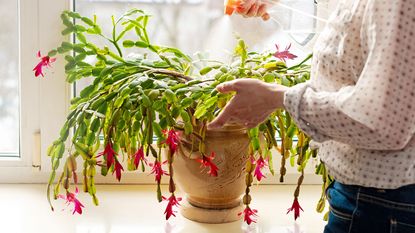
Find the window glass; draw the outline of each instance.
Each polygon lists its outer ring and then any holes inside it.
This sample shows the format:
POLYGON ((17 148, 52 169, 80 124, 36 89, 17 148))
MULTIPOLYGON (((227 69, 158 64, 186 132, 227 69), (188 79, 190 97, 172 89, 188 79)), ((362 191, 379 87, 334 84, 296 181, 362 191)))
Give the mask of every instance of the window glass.
POLYGON ((19 49, 18 45, 19 41, 18 24, 18 0, 0 0, 0 14, 2 18, 8 20, 0 20, 0 26, 1 30, 0 37, 0 115, 0 157, 15 157, 19 156, 19 89, 19 49))

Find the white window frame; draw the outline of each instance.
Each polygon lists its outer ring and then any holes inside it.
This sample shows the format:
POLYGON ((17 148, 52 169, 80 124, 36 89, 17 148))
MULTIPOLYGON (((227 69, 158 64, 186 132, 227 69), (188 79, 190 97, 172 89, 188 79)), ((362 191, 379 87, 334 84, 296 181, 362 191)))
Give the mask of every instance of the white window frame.
MULTIPOLYGON (((46 155, 47 148, 56 139, 68 113, 71 87, 65 80, 64 59, 60 56, 50 69, 46 70, 45 78, 41 77, 35 78, 32 69, 38 61, 36 54, 39 49, 44 55, 51 49, 57 47, 64 38, 61 33, 63 27, 60 18, 62 11, 71 9, 72 0, 60 1, 54 0, 19 0, 19 54, 20 63, 19 67, 20 103, 20 158, 0 158, 0 183, 44 183, 48 181, 51 168, 50 158, 46 155)), ((154 177, 146 173, 124 172, 121 183, 154 183, 154 177)), ((287 174, 285 178, 285 184, 295 184, 299 175, 287 162, 287 174)), ((322 179, 313 174, 314 167, 311 163, 308 167, 305 183, 312 184, 320 183, 322 179)), ((279 171, 275 170, 277 174, 273 177, 270 173, 261 184, 279 184, 279 171)), ((119 183, 110 173, 107 177, 97 176, 96 183, 119 183)), ((279 165, 280 156, 274 152, 274 164, 279 165)))
POLYGON ((2 158, 0 161, 0 183, 31 183, 43 182, 47 181, 47 169, 44 168, 50 167, 50 161, 45 154, 48 146, 53 140, 64 120, 68 107, 68 101, 70 96, 69 87, 65 82, 63 58, 52 64, 53 68, 46 71, 46 77, 35 78, 32 69, 39 61, 35 54, 40 50, 44 55, 49 50, 57 46, 62 41, 60 15, 62 11, 70 9, 70 1, 42 0, 18 0, 19 42, 19 65, 20 129, 20 156, 16 158, 2 158))

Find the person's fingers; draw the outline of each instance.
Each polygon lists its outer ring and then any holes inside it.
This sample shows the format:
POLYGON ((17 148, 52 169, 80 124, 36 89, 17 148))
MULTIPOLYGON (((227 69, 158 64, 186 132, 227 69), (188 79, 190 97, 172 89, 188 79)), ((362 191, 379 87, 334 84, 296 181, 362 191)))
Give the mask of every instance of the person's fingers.
POLYGON ((258 9, 258 4, 253 4, 251 8, 249 10, 246 15, 249 17, 253 17, 256 16, 258 9))
POLYGON ((228 81, 230 82, 225 82, 221 84, 219 84, 216 88, 216 90, 222 93, 225 93, 233 91, 237 92, 239 91, 239 87, 236 82, 237 81, 228 81))
POLYGON ((262 19, 265 21, 269 20, 270 19, 270 15, 268 13, 264 13, 266 14, 262 15, 262 19))
POLYGON ((237 7, 236 10, 237 13, 245 17, 246 17, 246 13, 248 12, 250 8, 237 7))
POLYGON ((208 124, 208 129, 212 129, 221 128, 228 122, 232 115, 229 111, 225 108, 213 121, 208 124))
POLYGON ((234 111, 234 98, 232 98, 228 104, 226 106, 213 121, 208 124, 208 128, 211 129, 220 128, 231 119, 234 119, 235 115, 233 109, 234 111))
POLYGON ((257 12, 256 16, 259 17, 263 17, 267 12, 267 5, 265 4, 261 4, 258 9, 257 12))
POLYGON ((236 8, 236 12, 242 15, 246 15, 248 11, 249 11, 251 7, 255 2, 255 0, 244 0, 240 5, 240 6, 236 8))

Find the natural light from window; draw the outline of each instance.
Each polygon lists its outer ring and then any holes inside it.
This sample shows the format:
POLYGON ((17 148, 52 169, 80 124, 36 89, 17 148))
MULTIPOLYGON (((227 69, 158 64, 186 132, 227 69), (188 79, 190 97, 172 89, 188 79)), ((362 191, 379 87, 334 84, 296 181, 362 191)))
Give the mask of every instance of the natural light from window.
POLYGON ((0 14, 3 19, 8 19, 0 21, 0 27, 2 32, 0 35, 0 115, 0 157, 19 157, 19 71, 19 51, 18 44, 19 40, 18 25, 18 0, 0 0, 0 14))
MULTIPOLYGON (((99 22, 108 27, 103 27, 103 32, 109 35, 112 29, 110 15, 117 17, 131 8, 138 8, 144 10, 151 15, 158 16, 151 18, 149 27, 150 37, 153 43, 176 47, 192 56, 198 51, 211 58, 223 60, 229 58, 236 41, 236 36, 243 38, 247 43, 250 50, 262 51, 268 49, 273 49, 276 43, 283 47, 293 42, 292 51, 301 57, 309 54, 318 30, 318 21, 306 15, 300 14, 296 11, 288 10, 293 8, 303 11, 312 16, 317 13, 315 6, 312 1, 304 0, 282 0, 289 8, 275 6, 271 8, 270 13, 278 18, 278 21, 270 20, 266 22, 256 19, 247 20, 237 15, 230 17, 223 15, 223 1, 197 0, 77 0, 73 2, 75 11, 86 16, 96 15, 99 22), (101 22, 108 22, 107 25, 101 22)), ((76 94, 92 81, 91 80, 84 79, 76 82, 76 94)), ((94 64, 95 60, 86 60, 94 64)), ((138 54, 126 54, 130 56, 135 56, 138 54)), ((98 44, 103 41, 93 41, 98 44)), ((136 53, 140 53, 139 48, 136 53)))

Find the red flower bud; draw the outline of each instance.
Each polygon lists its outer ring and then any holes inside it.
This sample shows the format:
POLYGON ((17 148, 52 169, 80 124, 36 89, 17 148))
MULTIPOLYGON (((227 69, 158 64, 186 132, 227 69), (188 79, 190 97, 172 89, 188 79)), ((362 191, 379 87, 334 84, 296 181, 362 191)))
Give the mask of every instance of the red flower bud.
POLYGON ((43 67, 51 67, 51 63, 55 62, 56 60, 56 58, 51 58, 48 56, 43 56, 42 58, 40 51, 38 51, 37 56, 39 59, 40 57, 40 62, 34 67, 33 71, 35 71, 35 77, 38 77, 40 74, 43 78, 44 76, 43 71, 43 67))
POLYGON ((74 207, 72 215, 73 214, 75 214, 75 212, 79 214, 82 214, 82 208, 84 208, 83 204, 79 201, 76 197, 79 192, 78 188, 76 188, 75 193, 72 193, 68 191, 67 192, 66 196, 64 195, 58 195, 59 198, 62 199, 66 200, 66 204, 69 206, 71 204, 73 204, 74 207))
POLYGON ((255 213, 259 212, 255 209, 250 209, 250 208, 248 205, 244 210, 244 211, 238 214, 239 216, 243 214, 244 216, 244 220, 249 226, 252 222, 256 223, 256 219, 253 218, 257 216, 257 214, 255 213))
POLYGON ((178 135, 176 131, 172 129, 171 129, 168 131, 165 130, 163 131, 166 135, 167 133, 167 139, 162 143, 166 143, 168 145, 172 155, 176 152, 177 148, 177 147, 179 143, 178 135))
POLYGON ((209 174, 212 176, 218 176, 218 167, 211 161, 214 159, 215 155, 214 151, 213 153, 212 151, 211 156, 208 157, 203 155, 202 159, 197 159, 198 162, 201 163, 201 167, 205 168, 207 167, 211 168, 210 169, 208 173, 209 174))
POLYGON ((300 215, 300 210, 302 210, 303 212, 303 210, 298 201, 298 199, 299 198, 295 197, 292 207, 288 209, 288 210, 287 214, 292 211, 294 211, 294 215, 295 221, 300 215))
POLYGON ((285 62, 286 62, 286 59, 291 59, 291 60, 296 58, 297 56, 289 52, 289 50, 291 46, 291 44, 286 47, 284 51, 279 51, 279 47, 277 44, 275 45, 277 50, 274 54, 274 58, 275 57, 285 62))
POLYGON ((174 194, 172 194, 168 199, 164 197, 162 197, 162 199, 168 201, 168 203, 164 213, 166 214, 166 220, 167 220, 172 216, 177 216, 174 214, 178 211, 174 211, 173 208, 173 207, 181 205, 178 203, 183 199, 181 198, 176 198, 174 194))

